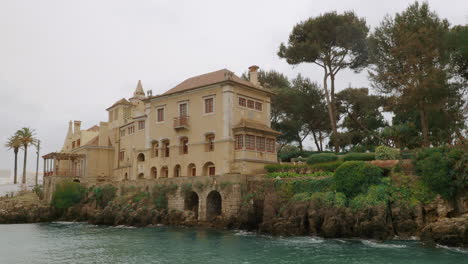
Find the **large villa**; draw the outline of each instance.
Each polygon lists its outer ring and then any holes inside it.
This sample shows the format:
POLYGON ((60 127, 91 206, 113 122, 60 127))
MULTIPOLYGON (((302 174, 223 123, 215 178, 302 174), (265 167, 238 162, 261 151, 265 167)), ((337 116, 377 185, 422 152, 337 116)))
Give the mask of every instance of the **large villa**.
POLYGON ((61 151, 44 155, 44 182, 46 197, 50 198, 56 182, 65 179, 87 184, 95 184, 101 182, 117 182, 147 180, 163 178, 188 177, 240 174, 247 175, 262 173, 266 164, 278 162, 275 148, 277 132, 270 127, 271 90, 261 86, 258 80, 258 66, 250 66, 249 71, 249 81, 240 78, 230 71, 225 69, 189 78, 162 94, 153 96, 151 91, 145 92, 139 80, 132 97, 128 99, 122 98, 107 108, 108 120, 82 130, 81 121, 70 121, 64 144, 61 151))

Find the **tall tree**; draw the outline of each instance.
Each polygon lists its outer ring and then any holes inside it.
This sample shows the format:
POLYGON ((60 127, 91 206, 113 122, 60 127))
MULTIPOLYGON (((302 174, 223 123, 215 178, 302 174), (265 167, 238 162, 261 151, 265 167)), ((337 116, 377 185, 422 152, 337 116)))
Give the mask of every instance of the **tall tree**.
POLYGON ((16 134, 18 136, 23 148, 24 152, 23 170, 22 183, 25 184, 26 182, 27 152, 28 147, 36 142, 35 135, 35 131, 32 129, 25 127, 21 128, 23 129, 17 131, 16 134))
MULTIPOLYGON (((350 68, 359 71, 365 66, 367 59, 367 43, 366 39, 369 30, 364 19, 357 17, 354 12, 346 12, 338 15, 335 11, 311 18, 296 25, 290 34, 287 46, 281 43, 278 54, 280 58, 285 58, 288 63, 294 65, 302 63, 313 63, 321 67, 324 72, 323 83, 323 87, 327 104, 330 123, 333 133, 337 135, 337 114, 335 102, 335 79, 339 71, 346 68, 350 68), (330 90, 328 87, 328 80, 330 80, 330 90)), ((338 142, 335 142, 335 152, 339 151, 338 142)))
POLYGON ((22 145, 22 143, 18 135, 16 134, 15 134, 8 139, 5 145, 8 149, 12 149, 14 153, 14 184, 17 184, 17 160, 18 152, 20 148, 22 145))
POLYGON ((383 100, 380 96, 369 94, 369 89, 365 88, 353 88, 349 87, 341 91, 337 95, 337 107, 343 121, 340 125, 343 130, 347 132, 344 136, 349 139, 349 143, 353 146, 359 145, 372 147, 385 142, 380 138, 378 129, 379 129, 387 125, 382 114, 383 100))
POLYGON ((448 69, 449 57, 447 35, 449 31, 449 24, 447 20, 440 19, 436 13, 431 11, 427 3, 420 4, 416 2, 401 13, 397 13, 394 18, 387 16, 380 25, 370 37, 371 57, 372 67, 369 73, 374 85, 381 93, 394 99, 392 105, 410 109, 415 107, 418 111, 423 138, 423 145, 430 146, 428 113, 434 109, 442 109, 447 106, 451 92, 448 82, 449 78, 448 69))

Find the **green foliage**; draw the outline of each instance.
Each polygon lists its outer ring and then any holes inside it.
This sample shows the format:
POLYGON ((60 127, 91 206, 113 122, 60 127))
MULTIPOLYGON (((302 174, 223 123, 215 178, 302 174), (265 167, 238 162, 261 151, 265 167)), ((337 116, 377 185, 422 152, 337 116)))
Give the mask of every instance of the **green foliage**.
POLYGON ((96 200, 97 204, 101 207, 104 208, 111 201, 116 197, 117 192, 117 188, 112 185, 108 184, 102 187, 98 186, 92 188, 92 199, 96 200))
POLYGON ((370 186, 367 192, 358 195, 350 201, 350 207, 353 209, 362 209, 370 207, 382 205, 386 205, 391 200, 389 186, 382 184, 378 185, 374 185, 370 186))
POLYGON ((366 161, 375 160, 375 153, 348 153, 343 157, 343 161, 366 161))
POLYGON ((328 191, 326 192, 318 192, 312 193, 311 198, 311 200, 323 205, 337 207, 345 207, 347 203, 347 199, 345 195, 343 193, 332 191, 328 191))
POLYGON ((305 177, 329 177, 333 176, 333 173, 327 172, 320 172, 322 171, 318 172, 305 174, 301 174, 292 172, 277 172, 269 173, 265 175, 265 178, 286 178, 305 177))
POLYGON ((139 191, 140 192, 136 192, 132 197, 132 202, 137 203, 138 203, 144 199, 149 199, 150 195, 149 192, 145 192, 139 191))
POLYGON ((166 185, 164 184, 155 184, 153 187, 152 193, 153 201, 157 209, 167 209, 168 203, 168 194, 172 194, 176 192, 178 188, 179 187, 175 184, 166 185))
POLYGON ((315 171, 330 172, 335 172, 337 168, 343 164, 343 161, 339 160, 335 161, 322 163, 318 163, 311 166, 315 171))
POLYGON ((413 162, 416 174, 421 177, 422 182, 427 188, 436 193, 441 195, 444 199, 452 199, 454 198, 468 186, 468 160, 466 150, 459 148, 454 148, 442 147, 440 148, 431 148, 423 149, 418 152, 413 162))
POLYGON ((55 192, 53 194, 51 205, 56 208, 61 209, 66 209, 72 206, 81 202, 83 195, 85 191, 83 187, 78 183, 70 181, 64 181, 57 184, 55 192))
POLYGON ((294 149, 290 151, 284 150, 283 150, 279 153, 279 157, 282 162, 291 162, 291 159, 294 158, 300 158, 298 157, 306 158, 315 153, 317 152, 309 151, 302 151, 298 149, 294 149))
POLYGON ((295 194, 302 193, 310 193, 317 192, 328 191, 332 190, 333 180, 330 176, 329 178, 318 179, 310 178, 306 179, 284 180, 279 179, 275 181, 275 187, 281 197, 285 200, 290 200, 295 194))
POLYGON ((321 153, 319 154, 315 154, 310 156, 307 161, 308 164, 311 165, 319 163, 322 163, 335 161, 339 158, 334 154, 330 153, 321 153))
POLYGON ((37 185, 33 187, 32 191, 37 195, 40 200, 42 200, 44 198, 44 194, 43 187, 42 185, 37 185))
POLYGON ((381 180, 383 171, 379 167, 360 161, 347 161, 342 164, 336 171, 334 177, 333 176, 336 191, 344 193, 348 197, 350 198, 367 191, 368 187, 374 184, 378 184, 381 180))
POLYGON ((265 166, 265 170, 269 173, 280 172, 289 172, 302 173, 306 173, 309 168, 310 167, 305 164, 303 165, 283 164, 271 164, 265 166))
POLYGON ((395 160, 400 158, 400 150, 396 148, 393 148, 385 146, 380 146, 376 148, 375 157, 378 160, 395 160))
POLYGON ((203 190, 205 186, 202 182, 198 181, 196 182, 195 183, 195 188, 199 191, 203 191, 203 190))

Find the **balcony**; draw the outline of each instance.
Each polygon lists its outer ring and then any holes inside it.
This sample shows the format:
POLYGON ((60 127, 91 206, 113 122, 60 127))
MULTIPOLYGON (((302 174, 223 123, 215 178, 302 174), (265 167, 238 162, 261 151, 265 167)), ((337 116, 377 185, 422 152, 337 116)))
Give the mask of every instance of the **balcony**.
POLYGON ((189 116, 182 116, 174 118, 174 129, 188 129, 189 127, 189 116))

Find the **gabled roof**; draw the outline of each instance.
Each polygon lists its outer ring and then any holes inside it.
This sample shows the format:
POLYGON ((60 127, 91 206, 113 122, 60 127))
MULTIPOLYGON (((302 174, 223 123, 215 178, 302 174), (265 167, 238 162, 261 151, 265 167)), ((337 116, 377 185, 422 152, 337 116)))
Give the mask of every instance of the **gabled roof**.
POLYGON ((269 127, 264 124, 251 120, 245 119, 241 119, 241 120, 238 124, 233 127, 233 130, 251 130, 269 133, 269 134, 280 135, 281 133, 269 127))
POLYGON ((108 110, 118 105, 134 105, 127 100, 128 99, 123 98, 121 99, 105 110, 108 110))
POLYGON ((87 131, 92 131, 96 132, 99 131, 99 126, 95 125, 91 127, 86 130, 87 131))
POLYGON ((250 87, 259 89, 255 86, 252 83, 237 76, 232 72, 226 69, 220 70, 204 74, 189 78, 185 80, 173 88, 169 90, 161 95, 167 95, 189 90, 209 85, 223 82, 224 81, 231 81, 250 87))

